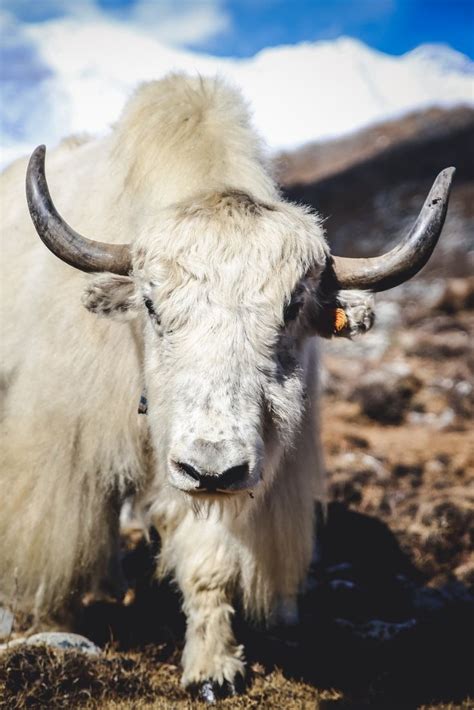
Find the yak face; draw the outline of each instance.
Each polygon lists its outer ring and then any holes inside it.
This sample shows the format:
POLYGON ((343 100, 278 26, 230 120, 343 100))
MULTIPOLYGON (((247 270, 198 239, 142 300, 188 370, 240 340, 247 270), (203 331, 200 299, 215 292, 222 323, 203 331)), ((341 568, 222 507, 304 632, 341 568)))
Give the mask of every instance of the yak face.
POLYGON ((414 276, 428 261, 443 226, 454 168, 446 169, 439 174, 412 229, 391 251, 376 257, 357 259, 329 255, 318 219, 303 209, 280 201, 259 156, 258 146, 238 97, 227 100, 217 90, 201 96, 205 103, 191 112, 186 88, 186 101, 176 93, 175 109, 166 108, 166 121, 147 124, 142 106, 128 132, 138 140, 128 145, 126 137, 118 135, 128 148, 115 154, 115 159, 130 167, 129 160, 140 144, 137 175, 127 167, 122 193, 128 205, 121 220, 122 199, 114 200, 114 220, 106 227, 111 233, 114 221, 118 226, 117 242, 126 224, 138 226, 134 239, 126 243, 100 242, 83 237, 63 220, 51 200, 45 174, 45 146, 35 149, 27 166, 26 191, 30 216, 41 239, 56 256, 79 270, 103 274, 92 281, 85 295, 86 307, 103 315, 140 316, 143 323, 143 373, 149 401, 149 423, 160 469, 174 487, 196 495, 238 492, 269 482, 283 450, 292 444, 304 409, 305 381, 301 342, 311 333, 349 335, 369 328, 373 320, 372 297, 363 292, 344 289, 369 289, 372 293, 395 287, 414 276), (161 154, 151 139, 161 123, 169 128, 162 134, 168 163, 167 182, 158 181, 155 191, 149 189, 161 154), (230 174, 269 200, 265 203, 246 192, 221 188, 230 174), (204 182, 215 187, 199 196, 196 191, 204 182), (183 202, 164 207, 177 194, 183 194, 183 202), (199 118, 199 130, 187 111, 199 118), (235 102, 236 112, 227 110, 235 102))
POLYGON ((171 485, 194 496, 211 496, 250 491, 262 480, 268 485, 284 449, 293 444, 304 409, 305 388, 301 358, 302 341, 311 333, 308 314, 318 309, 317 286, 328 256, 319 219, 300 208, 282 203, 263 204, 240 192, 230 191, 211 195, 168 209, 142 231, 134 247, 133 274, 129 277, 104 274, 93 279, 85 295, 85 307, 102 315, 139 316, 143 319, 144 347, 144 378, 147 395, 149 425, 161 472, 171 485))

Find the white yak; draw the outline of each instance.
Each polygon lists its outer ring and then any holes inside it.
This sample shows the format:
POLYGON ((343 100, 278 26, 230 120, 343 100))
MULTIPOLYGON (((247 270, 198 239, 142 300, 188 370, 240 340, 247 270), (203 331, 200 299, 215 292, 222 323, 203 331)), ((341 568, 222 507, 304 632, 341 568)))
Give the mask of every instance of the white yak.
POLYGON ((33 612, 36 623, 66 623, 81 592, 100 583, 116 553, 119 505, 131 492, 141 500, 162 540, 156 573, 173 575, 183 595, 187 626, 182 675, 185 687, 207 684, 224 693, 244 672, 244 653, 232 631, 233 602, 238 596, 248 617, 269 619, 277 607, 291 608, 305 576, 312 550, 314 499, 323 476, 317 407, 318 335, 352 335, 373 325, 373 292, 397 285, 412 276, 428 260, 443 225, 452 170, 444 171, 438 179, 412 232, 390 253, 371 259, 332 258, 317 214, 283 200, 271 176, 241 94, 221 80, 172 76, 140 86, 109 135, 100 139, 70 138, 48 155, 48 174, 59 217, 50 197, 44 171, 44 146, 34 151, 27 173, 28 208, 24 197, 25 159, 17 161, 2 174, 1 326, 3 408, 1 426, 0 591, 2 602, 19 604, 33 612), (138 414, 137 405, 144 390, 148 401, 148 416, 138 414))

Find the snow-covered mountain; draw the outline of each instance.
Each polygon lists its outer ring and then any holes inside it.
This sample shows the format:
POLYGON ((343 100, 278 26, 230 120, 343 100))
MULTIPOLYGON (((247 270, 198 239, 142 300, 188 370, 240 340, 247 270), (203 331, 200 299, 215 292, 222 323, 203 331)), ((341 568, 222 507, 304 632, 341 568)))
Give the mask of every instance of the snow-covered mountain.
POLYGON ((307 142, 337 137, 380 121, 433 105, 450 106, 462 103, 474 105, 474 61, 444 45, 424 45, 400 57, 385 55, 349 38, 265 49, 251 59, 223 59, 168 47, 136 28, 113 22, 79 22, 73 19, 62 19, 40 24, 5 27, 1 59, 0 109, 2 150, 0 158, 3 165, 41 142, 53 145, 63 136, 77 132, 102 133, 116 120, 127 97, 138 82, 158 78, 171 70, 223 75, 240 87, 253 108, 255 125, 272 150, 294 148, 307 142))

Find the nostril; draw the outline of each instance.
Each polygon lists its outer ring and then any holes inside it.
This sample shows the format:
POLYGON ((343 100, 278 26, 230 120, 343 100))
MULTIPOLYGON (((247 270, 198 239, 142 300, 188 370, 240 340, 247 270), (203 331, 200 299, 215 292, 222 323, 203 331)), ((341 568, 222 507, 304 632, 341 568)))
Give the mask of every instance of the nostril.
POLYGON ((216 491, 219 486, 219 478, 214 475, 206 475, 204 474, 200 476, 200 488, 207 491, 211 492, 216 491))
POLYGON ((187 463, 181 462, 173 461, 174 466, 181 472, 195 480, 199 482, 201 479, 201 475, 199 471, 191 465, 187 463))
POLYGON ((219 478, 219 487, 224 487, 228 488, 235 484, 240 483, 248 477, 249 473, 249 463, 244 463, 239 465, 232 467, 223 472, 219 478))
POLYGON ((239 485, 249 477, 249 465, 247 462, 230 468, 221 473, 204 473, 194 466, 186 462, 171 460, 172 467, 182 475, 198 484, 195 490, 203 490, 212 491, 229 489, 230 490, 239 488, 239 485))

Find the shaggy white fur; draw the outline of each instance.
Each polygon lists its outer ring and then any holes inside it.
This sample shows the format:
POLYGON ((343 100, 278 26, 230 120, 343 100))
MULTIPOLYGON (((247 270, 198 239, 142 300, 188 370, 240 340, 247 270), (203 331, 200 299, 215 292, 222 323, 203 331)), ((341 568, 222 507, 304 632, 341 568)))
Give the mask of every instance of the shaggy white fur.
MULTIPOLYGON (((244 671, 243 652, 231 633, 232 600, 239 594, 249 616, 268 619, 278 601, 293 605, 312 553, 314 496, 322 491, 323 471, 317 414, 317 347, 305 313, 318 310, 318 283, 329 253, 318 216, 279 197, 241 96, 219 79, 196 79, 175 75, 140 87, 110 135, 102 140, 67 141, 47 156, 51 193, 63 217, 81 233, 111 243, 132 242, 134 271, 128 278, 105 273, 89 278, 58 261, 43 247, 30 222, 22 190, 27 162, 19 160, 2 175, 2 375, 6 396, 1 431, 0 587, 3 601, 19 603, 35 612, 37 622, 63 618, 80 590, 99 584, 113 557, 120 501, 134 490, 163 539, 158 572, 172 574, 181 588, 188 622, 183 683, 232 680, 244 671), (175 461, 196 461, 198 456, 221 471, 245 461, 249 472, 243 488, 232 495, 195 494, 175 461), (147 386, 148 418, 136 414, 142 387, 147 386)), ((370 296, 357 292, 339 294, 349 316, 350 333, 370 327, 373 319, 370 296)))

